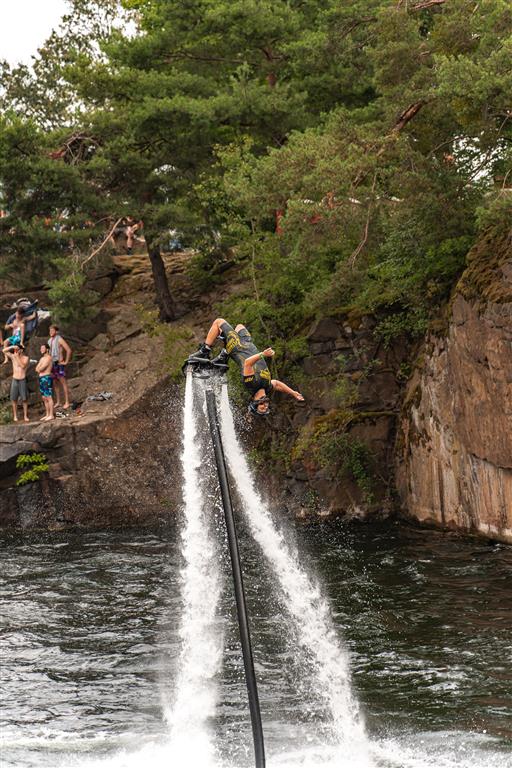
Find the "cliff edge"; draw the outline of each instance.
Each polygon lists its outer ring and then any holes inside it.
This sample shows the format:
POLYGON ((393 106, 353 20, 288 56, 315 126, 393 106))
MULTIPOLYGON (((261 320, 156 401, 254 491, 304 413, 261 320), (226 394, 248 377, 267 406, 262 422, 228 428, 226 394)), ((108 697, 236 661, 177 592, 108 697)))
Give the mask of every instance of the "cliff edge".
POLYGON ((512 543, 512 230, 504 232, 490 232, 473 248, 468 257, 468 267, 457 285, 449 310, 447 332, 428 337, 421 361, 409 384, 402 413, 397 445, 397 483, 404 515, 418 521, 512 543))

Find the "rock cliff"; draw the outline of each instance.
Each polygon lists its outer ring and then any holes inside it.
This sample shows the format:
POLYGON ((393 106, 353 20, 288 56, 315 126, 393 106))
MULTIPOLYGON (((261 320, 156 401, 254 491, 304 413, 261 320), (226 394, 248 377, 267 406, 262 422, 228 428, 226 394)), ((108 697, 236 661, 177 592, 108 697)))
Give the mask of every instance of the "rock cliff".
MULTIPOLYGON (((443 327, 428 336, 408 383, 414 349, 402 339, 387 347, 375 337, 375 319, 348 314, 318 319, 304 334, 289 372, 291 384, 305 393, 307 402, 302 408, 280 395, 271 423, 246 430, 246 440, 270 493, 294 513, 365 517, 397 510, 397 490, 403 516, 414 521, 512 542, 512 234, 490 234, 469 253, 469 265, 454 292, 443 327)), ((0 525, 20 528, 99 527, 165 523, 181 503, 181 385, 171 376, 228 296, 252 289, 241 271, 232 270, 229 280, 207 292, 196 290, 186 275, 187 255, 177 253, 165 259, 170 282, 182 305, 183 318, 156 334, 149 318, 154 302, 149 260, 142 254, 115 258, 109 270, 94 276, 94 288, 102 297, 97 317, 68 332, 76 351, 70 384, 73 399, 82 405, 79 413, 48 424, 5 424, 0 427, 0 525), (17 487, 16 456, 33 450, 45 453, 51 470, 41 482, 17 487), (87 396, 103 390, 113 393, 110 401, 87 401, 87 396)), ((0 397, 8 395, 7 367, 0 371, 0 397)))
POLYGON ((493 539, 512 542, 512 231, 502 233, 489 233, 468 255, 469 264, 456 289, 449 310, 447 332, 429 336, 421 361, 408 387, 402 414, 397 446, 397 482, 404 514, 415 520, 461 531, 477 533, 493 539))
MULTIPOLYGON (((48 424, 37 421, 42 414, 33 368, 29 378, 31 423, 5 423, 0 426, 0 526, 24 528, 57 528, 75 525, 90 527, 163 523, 181 502, 180 465, 178 459, 180 448, 180 391, 169 375, 170 361, 166 359, 163 339, 153 333, 145 315, 153 308, 152 285, 149 260, 142 256, 116 257, 108 271, 94 276, 91 285, 102 298, 96 317, 75 328, 67 327, 65 332, 74 349, 69 382, 72 400, 81 407, 48 424), (16 457, 32 451, 45 453, 51 471, 39 482, 17 487, 16 457), (109 392, 110 400, 88 400, 102 392, 109 392)), ((184 257, 177 254, 166 259, 170 278, 191 304, 196 296, 184 275, 184 257)), ((36 358, 39 344, 47 338, 47 326, 42 326, 30 344, 29 355, 36 358)), ((6 365, 0 372, 0 395, 8 396, 9 370, 6 365)), ((193 336, 193 328, 179 321, 173 332, 178 341, 180 332, 193 336)), ((6 292, 2 298, 7 305, 14 296, 6 292)), ((3 411, 6 421, 11 419, 7 403, 3 411)), ((45 304, 44 291, 37 296, 45 304)))

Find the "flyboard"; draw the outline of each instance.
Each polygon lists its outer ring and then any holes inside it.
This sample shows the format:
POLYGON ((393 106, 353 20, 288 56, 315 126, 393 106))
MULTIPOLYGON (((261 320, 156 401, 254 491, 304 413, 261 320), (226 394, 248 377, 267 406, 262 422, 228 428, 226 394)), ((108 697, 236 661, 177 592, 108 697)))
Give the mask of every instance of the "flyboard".
MULTIPOLYGON (((256 768, 265 768, 265 751, 258 692, 254 666, 250 633, 235 519, 233 511, 227 471, 219 424, 215 393, 213 387, 206 384, 206 405, 224 513, 233 578, 238 621, 248 696, 253 738, 256 768)), ((184 363, 183 370, 184 374, 191 365, 193 377, 205 379, 224 375, 228 367, 226 362, 210 361, 193 355, 184 363)))

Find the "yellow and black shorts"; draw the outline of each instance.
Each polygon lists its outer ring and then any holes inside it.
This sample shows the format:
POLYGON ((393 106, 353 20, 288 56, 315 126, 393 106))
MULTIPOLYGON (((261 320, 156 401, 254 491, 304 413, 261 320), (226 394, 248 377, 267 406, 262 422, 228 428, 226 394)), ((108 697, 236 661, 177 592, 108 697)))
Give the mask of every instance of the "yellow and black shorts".
POLYGON ((237 332, 229 323, 225 322, 221 325, 222 332, 224 339, 224 345, 227 353, 243 366, 243 361, 258 351, 252 340, 252 338, 248 330, 244 327, 237 332))

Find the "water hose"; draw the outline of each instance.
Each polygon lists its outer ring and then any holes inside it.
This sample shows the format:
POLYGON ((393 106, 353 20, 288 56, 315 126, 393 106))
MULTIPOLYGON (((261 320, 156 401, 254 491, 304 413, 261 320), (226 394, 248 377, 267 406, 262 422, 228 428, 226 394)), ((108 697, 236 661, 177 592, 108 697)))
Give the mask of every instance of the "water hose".
POLYGON ((222 441, 219 426, 215 395, 212 389, 207 389, 206 394, 207 411, 214 451, 225 518, 232 569, 239 628, 252 727, 256 768, 265 768, 265 758, 264 743, 257 685, 255 674, 247 611, 236 529, 222 441))

